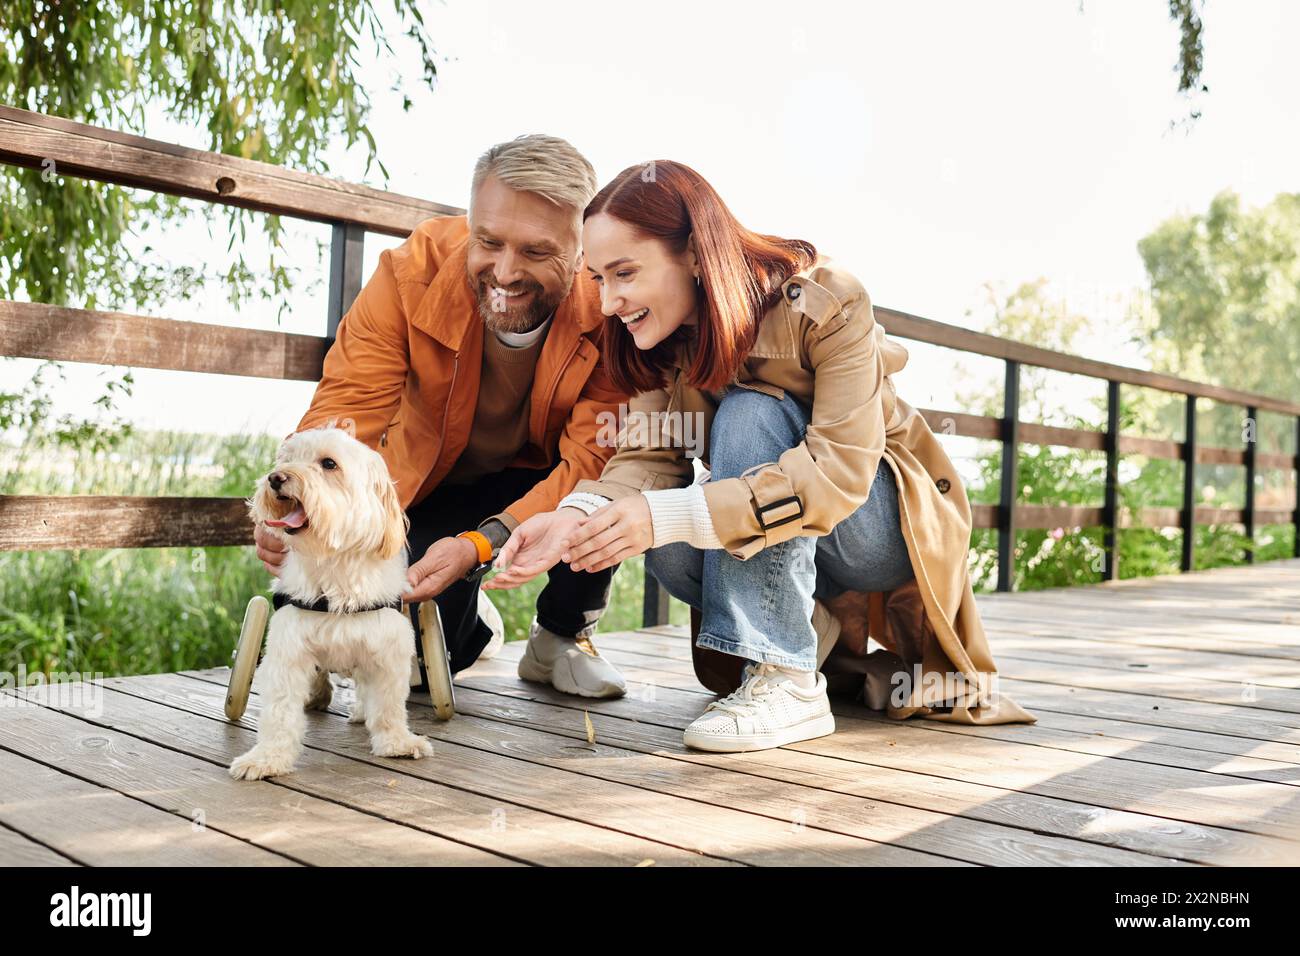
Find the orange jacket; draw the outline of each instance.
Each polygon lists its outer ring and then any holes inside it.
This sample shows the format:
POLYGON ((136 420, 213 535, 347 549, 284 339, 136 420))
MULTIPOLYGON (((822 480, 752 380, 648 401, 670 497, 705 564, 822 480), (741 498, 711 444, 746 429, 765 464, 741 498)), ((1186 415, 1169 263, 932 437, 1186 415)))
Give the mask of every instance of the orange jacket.
MULTIPOLYGON (((381 253, 378 267, 340 323, 336 338, 324 361, 323 375, 297 431, 348 418, 354 420, 357 438, 383 455, 405 509, 420 501, 437 486, 466 447, 477 405, 485 328, 466 274, 467 225, 465 216, 431 218, 420 224, 400 247, 381 253)), ((616 448, 597 443, 598 428, 628 396, 613 387, 599 359, 602 321, 599 299, 586 277, 576 277, 568 297, 558 306, 539 357, 530 398, 529 440, 510 467, 546 468, 559 461, 553 472, 505 510, 516 524, 537 513, 554 509, 581 479, 597 479, 616 448)))

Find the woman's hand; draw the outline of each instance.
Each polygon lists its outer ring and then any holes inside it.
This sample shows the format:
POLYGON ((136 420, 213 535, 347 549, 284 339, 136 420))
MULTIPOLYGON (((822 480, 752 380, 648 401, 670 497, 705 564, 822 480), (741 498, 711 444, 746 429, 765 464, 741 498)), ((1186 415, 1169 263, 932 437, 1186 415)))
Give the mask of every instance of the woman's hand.
POLYGON ((499 553, 493 567, 503 569, 482 584, 483 589, 507 589, 521 585, 554 566, 560 559, 561 543, 586 516, 580 509, 565 507, 556 511, 539 513, 527 519, 517 527, 499 553))
POLYGON ((565 540, 561 558, 567 562, 573 570, 600 571, 649 550, 653 543, 652 517, 647 499, 640 493, 618 499, 602 507, 581 521, 571 535, 565 540))

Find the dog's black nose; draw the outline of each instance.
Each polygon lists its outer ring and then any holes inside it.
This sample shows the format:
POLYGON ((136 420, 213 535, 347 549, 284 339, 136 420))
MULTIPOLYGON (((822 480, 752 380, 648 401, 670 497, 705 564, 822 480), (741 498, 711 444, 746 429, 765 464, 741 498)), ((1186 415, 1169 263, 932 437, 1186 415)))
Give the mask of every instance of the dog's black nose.
POLYGON ((272 489, 278 492, 283 484, 287 480, 287 476, 281 473, 277 472, 269 475, 268 478, 268 482, 272 489))

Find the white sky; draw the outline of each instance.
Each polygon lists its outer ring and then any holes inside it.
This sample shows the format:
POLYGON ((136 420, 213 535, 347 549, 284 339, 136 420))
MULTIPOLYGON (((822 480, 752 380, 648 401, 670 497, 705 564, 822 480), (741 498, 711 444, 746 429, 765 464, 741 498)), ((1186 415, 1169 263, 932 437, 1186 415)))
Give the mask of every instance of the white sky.
MULTIPOLYGON (((602 184, 627 165, 657 157, 687 162, 709 179, 743 222, 760 231, 802 237, 856 270, 876 304, 979 329, 982 282, 1014 284, 1046 275, 1070 307, 1106 321, 1115 317, 1118 299, 1145 285, 1135 242, 1171 213, 1204 211, 1216 191, 1233 187, 1251 205, 1296 189, 1300 134, 1294 98, 1300 87, 1300 5, 1274 0, 1210 3, 1206 12, 1203 116, 1190 133, 1168 129, 1188 108, 1175 94, 1177 35, 1163 0, 1032 0, 988 3, 660 2, 642 5, 451 0, 428 8, 427 20, 442 60, 438 90, 418 93, 418 67, 408 42, 395 35, 415 107, 402 114, 389 66, 374 65, 365 77, 376 105, 371 124, 393 190, 464 207, 473 160, 486 146, 528 131, 564 135, 590 158, 602 184)), ((311 398, 312 385, 137 369, 135 394, 124 410, 140 426, 210 431, 290 431, 311 398)), ((901 394, 914 405, 948 408, 951 354, 908 343, 914 361, 896 379, 901 394)), ((257 303, 235 315, 222 296, 157 309, 159 315, 213 323, 276 329, 274 305, 257 303)), ((171 261, 225 269, 227 237, 194 225, 151 240, 166 245, 171 261)), ((295 293, 283 329, 321 334, 325 323, 323 281, 315 294, 295 293)), ((106 370, 69 364, 59 409, 86 408, 106 370)), ((293 252, 308 278, 317 275, 309 236, 328 237, 327 228, 300 223, 293 252)), ((1104 335, 1087 349, 1094 357, 1135 364, 1136 358, 1104 335)), ((202 133, 160 124, 149 135, 202 147, 202 133)), ((337 154, 335 176, 361 179, 362 153, 337 154)), ((4 389, 27 377, 35 362, 0 363, 4 389)), ((367 277, 380 249, 397 241, 374 235, 367 239, 367 277)))

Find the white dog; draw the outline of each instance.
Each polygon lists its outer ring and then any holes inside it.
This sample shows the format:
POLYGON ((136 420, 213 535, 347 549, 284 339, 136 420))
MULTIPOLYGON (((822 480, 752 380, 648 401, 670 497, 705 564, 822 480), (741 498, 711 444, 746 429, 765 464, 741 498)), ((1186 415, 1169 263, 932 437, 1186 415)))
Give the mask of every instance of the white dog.
POLYGON ((275 587, 277 609, 270 624, 265 655, 259 667, 263 702, 256 746, 233 762, 229 772, 237 779, 257 779, 292 771, 306 728, 305 708, 324 709, 331 700, 330 671, 354 676, 357 698, 348 722, 366 722, 373 755, 417 758, 434 754, 430 741, 409 731, 406 709, 415 636, 409 617, 401 608, 401 595, 408 590, 405 537, 409 525, 382 457, 342 429, 327 427, 299 432, 282 443, 273 472, 259 480, 255 494, 248 502, 252 517, 283 534, 288 551, 275 587))

